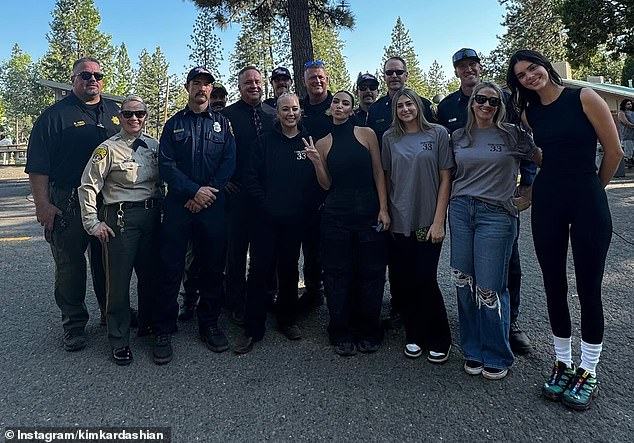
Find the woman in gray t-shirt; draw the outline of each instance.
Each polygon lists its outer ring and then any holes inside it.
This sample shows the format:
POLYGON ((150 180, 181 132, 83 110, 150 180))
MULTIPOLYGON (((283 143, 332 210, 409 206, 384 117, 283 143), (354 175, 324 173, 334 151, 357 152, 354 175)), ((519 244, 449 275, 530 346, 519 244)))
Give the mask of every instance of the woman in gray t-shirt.
POLYGON ((392 102, 393 122, 391 128, 383 135, 382 160, 388 186, 388 206, 392 223, 390 230, 393 238, 390 249, 390 283, 392 292, 400 291, 403 298, 403 313, 406 335, 405 355, 412 358, 419 357, 426 348, 429 362, 442 363, 448 359, 451 345, 451 335, 442 294, 437 283, 437 269, 445 232, 445 220, 451 185, 451 173, 454 166, 453 154, 449 146, 449 135, 443 126, 428 123, 423 114, 424 108, 418 95, 408 88, 395 93, 392 102))
POLYGON ((452 143, 456 166, 448 213, 451 236, 451 266, 457 294, 462 348, 465 360, 464 371, 471 375, 481 375, 492 380, 504 378, 514 359, 509 343, 510 309, 507 282, 508 263, 516 231, 517 210, 512 202, 520 159, 538 159, 540 152, 528 135, 513 125, 504 123, 505 109, 502 92, 496 84, 484 82, 476 86, 468 103, 468 118, 466 127, 453 132, 452 143))

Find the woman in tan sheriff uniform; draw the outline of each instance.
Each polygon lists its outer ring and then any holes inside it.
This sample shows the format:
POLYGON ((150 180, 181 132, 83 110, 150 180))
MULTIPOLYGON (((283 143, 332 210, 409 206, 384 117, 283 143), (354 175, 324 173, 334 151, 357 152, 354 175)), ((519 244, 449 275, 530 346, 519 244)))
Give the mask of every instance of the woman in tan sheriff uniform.
POLYGON ((157 289, 159 262, 158 239, 160 220, 160 181, 158 165, 158 141, 142 132, 147 116, 147 108, 141 97, 129 96, 122 103, 120 115, 121 131, 96 148, 82 175, 81 186, 77 189, 80 199, 82 222, 86 231, 101 240, 103 247, 107 294, 106 313, 108 336, 114 361, 119 365, 126 365, 132 362, 132 354, 129 346, 130 326, 130 303, 129 290, 132 271, 136 272, 138 280, 139 334, 147 333, 151 317, 152 298, 157 289), (97 210, 97 195, 102 192, 104 206, 97 210))

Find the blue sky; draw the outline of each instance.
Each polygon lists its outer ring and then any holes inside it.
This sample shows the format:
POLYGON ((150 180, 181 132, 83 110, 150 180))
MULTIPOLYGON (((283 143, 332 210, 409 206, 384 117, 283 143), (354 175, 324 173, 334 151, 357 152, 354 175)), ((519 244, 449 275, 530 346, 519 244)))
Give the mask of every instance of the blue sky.
MULTIPOLYGON (((340 34, 345 43, 344 54, 350 74, 354 76, 360 71, 373 73, 379 67, 384 47, 389 44, 391 31, 399 15, 409 31, 422 67, 426 70, 435 59, 442 65, 448 78, 453 76, 450 57, 460 47, 471 47, 486 54, 497 46, 497 35, 503 34, 504 28, 500 25, 505 11, 496 0, 382 0, 348 0, 356 19, 356 26, 352 31, 343 30, 340 34)), ((188 62, 189 51, 187 45, 197 13, 196 7, 190 0, 94 0, 103 20, 99 30, 112 35, 112 43, 117 46, 124 40, 134 65, 143 47, 151 53, 158 45, 166 55, 171 73, 182 75, 188 62)), ((51 13, 56 0, 32 0, 2 1, 2 25, 0 29, 0 61, 9 58, 12 46, 16 42, 35 59, 41 57, 49 47, 45 36, 50 30, 51 13)), ((233 25, 226 30, 216 32, 222 40, 225 58, 221 68, 223 79, 228 77, 228 59, 241 26, 233 25)))

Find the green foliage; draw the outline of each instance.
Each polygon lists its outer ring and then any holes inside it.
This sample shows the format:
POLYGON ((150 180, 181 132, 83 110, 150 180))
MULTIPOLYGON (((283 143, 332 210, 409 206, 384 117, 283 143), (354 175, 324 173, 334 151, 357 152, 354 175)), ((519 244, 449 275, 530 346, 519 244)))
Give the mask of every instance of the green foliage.
POLYGON ((540 52, 553 62, 565 60, 565 35, 561 19, 556 8, 557 0, 498 0, 506 9, 506 14, 502 23, 507 29, 504 35, 500 36, 498 45, 488 56, 483 58, 484 76, 499 83, 504 83, 510 57, 516 51, 522 49, 532 49, 540 52))
POLYGON ((628 80, 634 80, 634 55, 628 55, 625 60, 621 76, 621 84, 628 87, 628 80))
MULTIPOLYGON (((97 29, 101 22, 100 15, 95 6, 93 0, 57 0, 56 5, 52 13, 51 31, 46 35, 49 42, 49 50, 43 58, 43 73, 47 79, 62 82, 69 83, 72 70, 72 65, 75 60, 84 56, 90 56, 100 60, 103 73, 110 74, 112 68, 111 63, 114 50, 110 44, 111 36, 102 32, 97 29)), ((108 79, 107 76, 104 80, 104 86, 107 86, 108 79)))
POLYGON ((571 57, 571 65, 575 67, 584 64, 589 64, 599 48, 605 44, 606 51, 634 55, 634 0, 560 0, 558 10, 561 15, 563 23, 567 31, 568 39, 565 45, 571 57))
POLYGON ((573 71, 573 78, 585 81, 588 76, 603 76, 606 83, 615 84, 619 84, 620 82, 626 56, 615 52, 611 54, 605 51, 605 47, 602 47, 592 56, 588 64, 583 65, 573 71))
POLYGON ((220 78, 219 66, 222 59, 223 61, 221 39, 214 33, 214 17, 211 9, 202 9, 198 15, 194 24, 191 36, 191 44, 187 45, 191 52, 189 58, 192 62, 189 68, 196 66, 204 66, 211 71, 215 78, 220 78))
POLYGON ((125 43, 122 43, 117 52, 112 69, 111 77, 108 83, 108 87, 103 89, 107 92, 117 95, 126 96, 132 92, 135 81, 135 72, 132 67, 125 43))
POLYGON ((438 61, 434 60, 429 69, 426 75, 427 82, 429 86, 429 93, 428 98, 431 100, 435 95, 439 94, 445 97, 449 92, 448 86, 448 82, 446 79, 444 71, 438 61))
POLYGON ((313 42, 314 54, 314 59, 323 61, 329 76, 329 88, 333 93, 340 90, 349 90, 351 79, 345 63, 345 58, 342 53, 344 44, 340 37, 338 32, 332 25, 326 24, 319 24, 315 19, 311 19, 311 33, 313 42))
POLYGON ((182 85, 176 85, 176 79, 169 79, 168 70, 169 66, 161 49, 157 47, 154 53, 150 55, 144 48, 140 55, 138 64, 139 68, 135 93, 143 98, 147 105, 148 109, 148 117, 146 125, 146 131, 151 135, 158 138, 166 120, 165 115, 167 109, 168 116, 171 115, 170 110, 170 104, 167 97, 169 84, 170 90, 176 90, 182 85))
POLYGON ((382 73, 384 64, 390 57, 395 56, 401 57, 406 61, 408 74, 407 86, 415 91, 420 95, 427 98, 431 91, 430 87, 420 66, 409 31, 404 25, 400 17, 398 17, 391 34, 391 40, 390 45, 384 48, 384 54, 380 69, 382 73))

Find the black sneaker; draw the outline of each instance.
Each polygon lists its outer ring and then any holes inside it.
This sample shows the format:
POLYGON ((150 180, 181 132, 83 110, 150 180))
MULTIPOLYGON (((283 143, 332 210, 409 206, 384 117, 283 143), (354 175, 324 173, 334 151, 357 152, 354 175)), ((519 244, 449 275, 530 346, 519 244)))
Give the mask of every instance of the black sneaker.
POLYGON ((422 354, 422 350, 420 346, 419 346, 415 343, 410 343, 406 345, 404 349, 404 353, 406 357, 414 359, 420 357, 422 354))
POLYGON ((586 370, 580 367, 579 367, 562 396, 562 403, 569 408, 576 410, 585 410, 589 408, 593 399, 598 395, 598 383, 596 377, 594 377, 586 370))
POLYGON ((64 332, 63 343, 64 349, 69 352, 73 352, 78 351, 86 347, 86 340, 85 333, 83 328, 75 328, 64 332))
POLYGON ((465 372, 470 375, 479 375, 482 373, 483 369, 483 364, 480 362, 473 360, 465 360, 464 365, 463 367, 465 372))
POLYGON ((300 328, 296 325, 293 324, 289 325, 280 327, 280 331, 288 340, 292 340, 292 341, 301 339, 302 337, 300 328))
POLYGON ((357 350, 353 342, 343 342, 335 345, 335 351, 338 355, 343 356, 353 356, 357 354, 357 350))
POLYGON ((200 336, 202 341, 206 344, 208 348, 214 352, 220 353, 225 351, 229 349, 229 344, 227 339, 225 335, 221 329, 217 327, 210 326, 205 329, 200 331, 200 336))
POLYGON ((357 347, 358 351, 362 353, 373 353, 378 351, 379 349, 379 344, 373 341, 369 340, 362 340, 358 342, 357 347))
POLYGON ((114 360, 116 364, 121 366, 128 365, 133 362, 133 356, 129 346, 126 346, 121 348, 113 349, 112 354, 114 360))
POLYGON ((251 352, 253 348, 253 345, 254 341, 252 337, 246 336, 244 337, 243 337, 238 341, 233 349, 234 353, 239 354, 245 354, 251 352))
POLYGON ((445 363, 449 358, 450 351, 451 349, 451 344, 448 349, 444 352, 432 351, 428 351, 428 353, 427 360, 432 363, 439 364, 445 363))
POLYGON ((575 371, 574 364, 572 367, 568 367, 565 363, 556 360, 549 379, 542 385, 542 393, 546 399, 554 401, 561 401, 563 394, 575 376, 575 371))
POLYGON ((510 345, 513 352, 520 355, 525 355, 530 353, 532 349, 531 342, 527 336, 521 329, 517 321, 515 321, 510 324, 510 328, 509 339, 510 345))
POLYGON ((156 339, 153 350, 153 359, 155 363, 160 365, 168 363, 172 360, 173 356, 171 341, 171 336, 168 334, 164 334, 156 337, 156 339))
POLYGON ((481 372, 483 377, 489 380, 498 380, 502 379, 508 375, 508 369, 504 369, 488 367, 483 367, 481 372))
POLYGON ((191 320, 194 316, 196 312, 196 307, 197 306, 193 305, 183 304, 179 309, 178 316, 178 320, 181 321, 186 321, 191 320))

